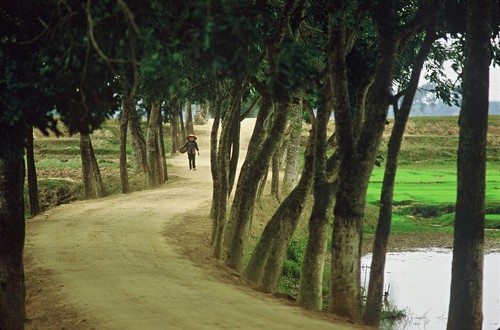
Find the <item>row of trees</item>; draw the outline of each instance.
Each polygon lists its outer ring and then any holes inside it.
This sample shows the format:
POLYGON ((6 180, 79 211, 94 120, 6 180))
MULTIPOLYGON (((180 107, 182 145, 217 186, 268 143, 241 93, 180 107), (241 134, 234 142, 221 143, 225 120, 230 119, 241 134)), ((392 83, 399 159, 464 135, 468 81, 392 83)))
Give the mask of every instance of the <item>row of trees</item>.
MULTIPOLYGON (((379 323, 384 261, 392 207, 392 190, 401 138, 424 62, 432 64, 430 79, 438 83, 436 90, 444 99, 449 84, 442 76, 443 60, 455 59, 459 70, 464 59, 463 133, 458 163, 482 161, 471 149, 481 152, 486 127, 473 122, 474 114, 483 121, 487 113, 483 90, 488 65, 493 55, 490 39, 498 26, 498 17, 486 14, 479 19, 480 8, 493 8, 483 13, 494 13, 495 0, 479 0, 467 3, 441 0, 365 2, 351 1, 264 0, 246 1, 212 0, 207 2, 156 0, 146 2, 117 0, 93 1, 66 0, 41 3, 37 1, 1 3, 4 34, 1 40, 2 88, 0 122, 0 281, 5 289, 0 292, 0 328, 23 329, 24 315, 24 287, 22 255, 24 242, 23 151, 32 127, 56 131, 55 111, 72 132, 81 132, 83 152, 93 164, 89 133, 119 108, 121 112, 121 173, 123 192, 128 192, 125 149, 128 132, 149 186, 155 186, 167 178, 162 145, 161 114, 171 122, 173 147, 178 146, 177 132, 182 130, 180 106, 188 99, 199 103, 209 100, 214 120, 211 138, 211 163, 214 189, 212 210, 214 255, 268 292, 275 292, 288 246, 307 196, 314 194, 314 205, 310 218, 309 237, 301 274, 299 305, 309 309, 322 309, 322 281, 329 225, 333 222, 333 239, 329 310, 358 322, 379 323), (368 297, 364 310, 360 288, 360 249, 366 191, 369 177, 375 163, 390 104, 396 109, 396 120, 390 143, 368 297), (284 200, 270 221, 247 265, 243 262, 255 203, 263 188, 269 168, 276 170, 285 148, 288 158, 284 186, 272 185, 273 193, 284 200), (235 187, 241 120, 258 107, 257 120, 245 160, 235 187), (313 123, 307 145, 304 168, 298 180, 297 159, 303 115, 313 123), (136 100, 140 99, 148 105, 148 132, 141 140, 135 116, 136 100), (450 37, 459 49, 448 54, 436 40, 450 37), (332 112, 335 117, 336 136, 327 137, 327 125, 332 112), (327 157, 327 150, 334 144, 333 156, 327 157), (233 203, 229 206, 229 196, 234 191, 233 203), (288 126, 289 138, 283 138, 288 126), (472 109, 481 109, 481 116, 472 109)), ((482 171, 474 171, 471 182, 466 181, 468 166, 459 168, 459 192, 474 184, 479 185, 473 197, 464 194, 457 205, 457 225, 475 230, 455 231, 463 243, 471 242, 475 249, 456 249, 454 268, 455 305, 450 308, 449 325, 470 324, 470 328, 480 328, 480 264, 469 264, 481 254, 481 225, 484 221, 484 196, 481 202, 482 171), (462 292, 462 286, 479 290, 462 292), (463 285, 464 281, 474 281, 474 286, 463 285)))
MULTIPOLYGON (((285 1, 269 30, 268 20, 261 23, 262 42, 259 48, 264 82, 249 74, 247 81, 259 94, 261 107, 245 161, 242 167, 231 206, 226 205, 234 180, 234 151, 237 146, 239 119, 243 81, 233 80, 233 92, 226 109, 217 156, 213 158, 214 196, 212 214, 214 221, 212 236, 215 256, 243 274, 263 291, 275 292, 290 239, 294 231, 306 197, 313 191, 314 205, 310 216, 309 237, 301 272, 298 303, 308 309, 322 309, 323 274, 328 230, 332 220, 328 215, 333 208, 333 227, 329 309, 336 314, 371 325, 379 324, 385 259, 392 214, 392 199, 398 156, 404 131, 424 64, 427 59, 431 61, 429 78, 436 81, 436 94, 448 103, 455 101, 457 86, 448 80, 438 79, 444 72, 434 71, 445 59, 457 61, 455 68, 461 71, 464 48, 477 47, 470 38, 477 23, 470 23, 466 33, 466 18, 473 20, 474 6, 444 1, 426 1, 415 3, 396 3, 360 4, 356 2, 341 2, 308 4, 302 1, 285 1), (271 163, 278 157, 285 124, 294 105, 307 104, 312 97, 317 113, 310 116, 313 125, 301 178, 297 185, 286 197, 266 227, 248 263, 244 265, 244 254, 252 221, 253 209, 271 163), (390 137, 376 238, 367 301, 363 307, 360 285, 360 267, 362 231, 366 192, 371 172, 376 161, 389 105, 394 109, 396 121, 390 137), (326 126, 332 112, 335 116, 336 147, 332 156, 327 158, 326 126), (456 37, 454 54, 446 54, 437 39, 456 37), (396 82, 399 89, 395 93, 392 85, 396 82)), ((480 328, 481 312, 476 306, 481 300, 479 285, 482 276, 481 253, 482 246, 480 230, 462 231, 455 248, 454 275, 458 284, 451 290, 457 294, 450 304, 449 328, 464 324, 471 328, 480 328), (459 248, 460 244, 473 244, 475 249, 466 251, 459 248), (474 290, 466 290, 465 282, 472 283, 474 290)), ((476 184, 484 181, 484 173, 471 171, 474 166, 483 167, 485 146, 483 138, 488 107, 487 102, 473 106, 483 109, 474 132, 464 133, 467 129, 461 120, 461 139, 470 139, 482 153, 467 159, 469 167, 459 166, 459 179, 467 177, 476 184)), ((467 226, 481 227, 484 222, 484 187, 471 188, 477 197, 475 203, 470 195, 457 218, 468 218, 467 226)), ((484 59, 490 64, 492 51, 490 37, 495 38, 499 19, 482 21, 484 59)), ((484 62, 470 62, 463 72, 481 72, 483 81, 488 75, 484 70, 484 62)), ((467 112, 471 102, 485 102, 478 92, 473 101, 463 98, 462 109, 467 112)), ((483 2, 484 6, 494 7, 493 2, 483 2)), ((213 142, 218 128, 214 125, 213 142)))

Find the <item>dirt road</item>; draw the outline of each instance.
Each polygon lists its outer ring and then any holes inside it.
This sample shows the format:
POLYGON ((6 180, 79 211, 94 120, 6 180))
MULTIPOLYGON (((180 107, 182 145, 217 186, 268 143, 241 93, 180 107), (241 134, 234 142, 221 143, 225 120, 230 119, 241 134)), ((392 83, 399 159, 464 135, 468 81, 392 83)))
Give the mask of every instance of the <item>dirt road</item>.
MULTIPOLYGON (((210 232, 209 210, 212 191, 209 164, 209 125, 196 127, 201 154, 197 171, 188 171, 186 154, 179 156, 170 161, 169 173, 173 180, 157 189, 60 206, 28 222, 26 245, 26 268, 28 299, 28 316, 27 329, 205 329, 215 328, 225 329, 242 328, 279 329, 301 328, 327 329, 354 329, 348 324, 331 322, 272 297, 235 284, 231 274, 219 263, 211 257, 208 239, 210 232)), ((250 126, 244 139, 248 140, 250 126)))

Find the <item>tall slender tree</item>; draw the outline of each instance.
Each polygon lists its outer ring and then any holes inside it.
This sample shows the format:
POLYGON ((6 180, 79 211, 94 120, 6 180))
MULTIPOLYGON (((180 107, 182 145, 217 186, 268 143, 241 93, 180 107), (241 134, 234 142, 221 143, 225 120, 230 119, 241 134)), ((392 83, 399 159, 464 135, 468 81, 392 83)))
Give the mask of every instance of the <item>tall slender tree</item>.
POLYGON ((489 0, 467 1, 465 59, 464 64, 462 90, 463 96, 459 122, 460 128, 457 167, 457 193, 452 270, 451 290, 447 329, 481 329, 483 320, 482 304, 483 284, 485 195, 486 151, 488 112, 489 68, 491 47, 490 38, 492 30, 493 1, 489 0))
POLYGON ((395 121, 389 141, 382 189, 381 193, 379 215, 373 247, 372 263, 370 269, 370 277, 363 319, 365 324, 374 325, 379 325, 382 305, 382 299, 384 283, 384 277, 385 259, 392 217, 393 195, 397 166, 398 155, 400 150, 403 136, 412 105, 414 96, 417 89, 419 79, 426 58, 431 48, 432 44, 437 38, 435 31, 435 22, 431 22, 430 26, 426 30, 425 38, 413 65, 410 80, 404 94, 403 102, 400 108, 398 106, 398 97, 394 98, 393 107, 395 115, 395 121))
POLYGON ((27 132, 26 141, 26 162, 28 183, 29 203, 30 216, 35 216, 41 212, 41 208, 40 207, 38 189, 37 174, 35 165, 34 146, 33 127, 30 127, 27 132))
MULTIPOLYGON (((264 175, 272 155, 277 148, 280 137, 283 133, 290 108, 292 88, 286 89, 282 82, 283 68, 280 64, 280 51, 284 46, 285 36, 290 36, 290 23, 295 14, 301 16, 300 1, 288 0, 284 4, 277 27, 273 30, 269 29, 268 22, 264 24, 265 33, 273 32, 266 42, 266 58, 269 64, 269 77, 274 77, 272 85, 272 95, 279 101, 271 128, 262 143, 252 143, 261 139, 262 137, 254 138, 255 130, 251 139, 247 156, 241 170, 228 222, 229 228, 224 242, 226 251, 226 264, 239 271, 243 271, 244 250, 247 240, 253 214, 253 210, 255 203, 258 183, 264 175)), ((293 68, 294 62, 290 59, 289 65, 293 68)), ((262 5, 266 7, 268 3, 262 5)), ((289 86, 297 88, 299 86, 289 86)))
POLYGON ((398 9, 395 2, 380 2, 373 5, 369 10, 377 26, 377 53, 374 78, 367 95, 366 109, 356 109, 363 112, 363 120, 358 133, 350 106, 346 59, 349 42, 350 29, 348 25, 347 14, 352 12, 344 2, 334 2, 331 9, 332 17, 330 25, 330 78, 332 82, 332 104, 335 114, 337 139, 342 157, 339 173, 339 183, 334 211, 334 222, 332 240, 332 259, 330 277, 330 310, 336 314, 349 318, 357 322, 361 321, 362 301, 360 283, 360 267, 362 230, 367 186, 373 168, 384 129, 390 98, 390 90, 397 53, 401 43, 413 35, 425 22, 431 10, 435 10, 435 3, 431 1, 415 9, 408 20, 400 24, 398 9))
POLYGON ((131 112, 132 112, 133 96, 131 92, 130 94, 125 96, 122 101, 122 109, 120 119, 120 176, 122 192, 125 194, 129 192, 129 183, 127 165, 127 152, 126 148, 127 144, 127 134, 131 112))

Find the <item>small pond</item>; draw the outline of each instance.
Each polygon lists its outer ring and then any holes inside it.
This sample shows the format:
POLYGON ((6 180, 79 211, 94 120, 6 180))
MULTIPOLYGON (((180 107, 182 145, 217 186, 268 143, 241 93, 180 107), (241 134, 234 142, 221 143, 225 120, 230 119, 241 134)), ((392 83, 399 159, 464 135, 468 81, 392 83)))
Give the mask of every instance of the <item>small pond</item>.
MULTIPOLYGON (((388 303, 399 310, 405 310, 407 318, 397 324, 380 326, 383 329, 404 329, 408 330, 421 329, 446 329, 447 318, 449 303, 451 275, 452 249, 426 249, 409 252, 387 253, 385 272, 385 291, 389 290, 388 303)), ((483 330, 489 330, 500 329, 500 252, 486 254, 484 261, 483 304, 483 330)), ((362 258, 362 286, 367 289, 369 280, 369 269, 371 262, 371 255, 362 258)))

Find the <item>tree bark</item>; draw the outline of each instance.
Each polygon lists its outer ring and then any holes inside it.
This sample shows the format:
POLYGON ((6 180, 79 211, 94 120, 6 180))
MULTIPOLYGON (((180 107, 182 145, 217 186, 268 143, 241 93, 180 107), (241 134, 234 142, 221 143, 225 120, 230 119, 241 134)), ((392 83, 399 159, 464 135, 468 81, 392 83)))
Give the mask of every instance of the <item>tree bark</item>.
POLYGON ((94 151, 92 146, 91 139, 89 135, 85 133, 80 133, 80 147, 82 163, 82 176, 84 185, 85 197, 88 199, 92 199, 105 196, 104 186, 102 180, 97 162, 94 151))
POLYGON ((106 196, 106 192, 105 188, 100 171, 98 164, 93 147, 91 141, 89 136, 89 138, 90 153, 92 168, 92 175, 95 183, 97 194, 98 197, 102 197, 106 196))
POLYGON ((80 133, 80 147, 82 163, 82 178, 84 187, 85 197, 88 199, 92 199, 97 198, 97 192, 95 187, 93 183, 91 165, 92 164, 91 159, 89 148, 90 141, 90 137, 84 133, 80 133))
POLYGON ((215 235, 214 256, 218 259, 222 259, 224 255, 224 243, 226 227, 228 198, 230 189, 230 161, 233 127, 234 119, 238 114, 240 109, 238 99, 241 98, 242 86, 241 81, 235 81, 233 88, 231 105, 226 113, 223 121, 218 153, 217 158, 218 176, 220 179, 219 185, 218 200, 219 207, 217 211, 217 226, 215 235))
POLYGON ((192 134, 194 134, 193 117, 191 106, 191 103, 187 98, 185 103, 186 115, 186 133, 187 135, 192 134))
POLYGON ((28 185, 30 213, 31 217, 38 215, 41 211, 39 200, 37 180, 37 175, 36 171, 34 154, 33 135, 33 127, 31 126, 27 133, 26 140, 26 155, 27 171, 28 185))
POLYGON ((229 196, 233 189, 236 176, 238 161, 239 161, 240 147, 240 142, 241 120, 240 116, 241 106, 241 100, 242 90, 238 95, 238 99, 234 100, 237 102, 236 105, 238 109, 234 115, 231 130, 231 145, 232 143, 231 152, 231 156, 229 170, 229 196))
MULTIPOLYGON (((227 254, 226 265, 241 272, 243 268, 243 254, 252 220, 258 184, 263 176, 272 155, 277 147, 277 143, 282 135, 289 111, 290 95, 283 96, 277 114, 274 118, 273 126, 266 138, 258 135, 264 127, 262 118, 266 118, 272 104, 269 89, 263 88, 261 92, 263 99, 263 104, 260 112, 264 111, 264 116, 259 115, 250 143, 247 156, 241 170, 228 222, 229 227, 224 242, 227 254)), ((266 42, 266 56, 269 66, 269 73, 274 73, 278 66, 278 54, 286 33, 290 31, 290 20, 297 7, 298 0, 287 0, 284 5, 278 24, 274 28, 274 33, 266 42)), ((271 31, 266 20, 263 27, 267 31, 271 31)))
POLYGON ((182 136, 181 141, 185 141, 187 138, 188 133, 186 132, 186 128, 183 117, 182 107, 179 108, 178 116, 180 125, 181 133, 182 136))
POLYGON ((321 88, 321 92, 318 106, 316 124, 315 153, 314 178, 314 202, 309 221, 309 228, 308 239, 301 269, 301 275, 299 285, 299 292, 297 301, 300 306, 306 309, 313 310, 322 310, 323 299, 322 296, 324 263, 326 253, 329 222, 327 215, 332 206, 332 190, 335 186, 328 182, 326 169, 327 133, 327 128, 331 110, 328 104, 329 100, 329 85, 326 81, 321 88))
POLYGON ((267 181, 269 169, 269 166, 265 171, 265 173, 258 185, 257 192, 256 202, 260 202, 264 192, 267 181))
POLYGON ((148 173, 149 171, 147 163, 146 150, 146 144, 143 132, 141 126, 141 118, 139 118, 135 109, 131 109, 130 117, 129 122, 129 127, 132 149, 134 155, 136 166, 136 172, 142 171, 145 175, 146 180, 149 175, 148 173))
POLYGON ((4 123, 0 122, 0 169, 0 226, 0 281, 1 285, 0 296, 0 329, 24 329, 25 311, 25 292, 23 256, 25 233, 24 205, 23 194, 24 172, 23 145, 23 133, 22 126, 14 127, 4 123))
POLYGON ((252 220, 258 184, 260 180, 263 176, 272 155, 275 151, 277 147, 284 130, 290 107, 290 100, 280 104, 271 129, 264 141, 261 148, 256 152, 247 156, 241 170, 229 218, 232 230, 228 239, 226 265, 241 272, 243 268, 243 254, 252 220))
POLYGON ((156 187, 159 183, 159 175, 157 163, 157 142, 158 122, 160 106, 159 107, 159 102, 153 102, 151 105, 151 110, 149 119, 148 124, 147 139, 146 148, 146 154, 148 169, 149 174, 147 179, 148 187, 151 188, 156 187))
MULTIPOLYGON (((271 165, 272 176, 271 185, 271 194, 275 199, 279 201, 280 199, 279 185, 280 181, 280 151, 278 147, 272 156, 271 165)), ((278 141, 278 146, 281 145, 281 139, 282 141, 281 137, 279 143, 278 141)))
MULTIPOLYGON (((266 91, 262 91, 263 95, 263 102, 257 117, 256 121, 249 144, 246 159, 256 157, 258 149, 262 145, 265 135, 265 123, 268 118, 272 108, 272 103, 270 94, 266 91)), ((229 243, 230 239, 233 235, 234 229, 234 224, 230 223, 226 223, 224 238, 223 240, 224 244, 224 249, 227 251, 229 247, 229 243)), ((264 172, 267 173, 267 166, 264 172)), ((246 166, 244 162, 243 168, 246 166)), ((240 178, 241 176, 241 170, 240 172, 240 178)), ((262 180, 259 182, 262 183, 262 180)))
POLYGON ((418 85, 419 79, 425 60, 436 37, 434 23, 431 28, 427 30, 425 38, 420 49, 417 57, 414 62, 409 83, 405 92, 403 102, 399 111, 394 110, 399 114, 395 118, 395 123, 391 133, 388 145, 388 151, 380 200, 379 219, 377 225, 375 239, 373 245, 372 263, 371 261, 369 286, 366 299, 365 310, 363 317, 365 324, 378 326, 380 321, 380 317, 382 306, 382 301, 384 282, 384 275, 385 261, 392 217, 393 195, 397 166, 398 157, 406 125, 418 85))
POLYGON ((460 128, 457 167, 457 195, 453 255, 451 289, 447 329, 481 329, 483 320, 482 305, 483 283, 485 198, 486 152, 488 113, 489 69, 491 50, 490 38, 492 24, 493 2, 489 0, 467 1, 467 27, 462 89, 463 95, 459 122, 460 128))
POLYGON ((217 219, 218 221, 218 211, 220 207, 220 189, 221 179, 219 175, 219 169, 217 157, 217 152, 218 134, 221 120, 222 104, 222 99, 220 94, 220 90, 217 82, 216 87, 216 99, 214 107, 214 118, 210 138, 210 158, 212 181, 213 182, 212 203, 210 214, 212 221, 212 226, 211 243, 214 244, 218 226, 217 219))
POLYGON ((132 105, 133 94, 128 94, 122 101, 122 111, 120 121, 120 175, 122 191, 123 194, 129 193, 129 183, 127 165, 127 152, 126 148, 127 144, 127 132, 132 105))
POLYGON ((171 108, 170 124, 171 140, 171 154, 173 155, 177 153, 181 146, 180 143, 180 131, 179 127, 178 114, 176 110, 175 106, 171 108))
POLYGON ((290 241, 302 214, 306 198, 310 195, 314 177, 314 152, 316 136, 316 129, 313 127, 305 155, 305 163, 299 183, 285 199, 273 216, 270 223, 274 221, 279 222, 278 227, 274 236, 273 243, 267 255, 263 275, 261 281, 261 289, 265 292, 273 293, 277 290, 279 282, 290 241))
POLYGON ((283 181, 282 192, 283 195, 287 195, 297 184, 298 180, 300 147, 302 132, 302 97, 297 97, 292 104, 291 117, 291 123, 292 127, 286 155, 286 164, 283 181))
POLYGON ((163 126, 163 122, 161 114, 159 115, 158 126, 158 147, 160 152, 159 156, 160 164, 160 173, 161 183, 168 181, 168 173, 166 157, 165 148, 164 137, 163 126))
POLYGON ((334 313, 357 322, 361 321, 362 301, 360 283, 360 267, 362 232, 367 187, 381 140, 390 101, 389 91, 392 81, 392 73, 400 39, 396 34, 398 30, 391 3, 380 3, 377 11, 379 15, 376 19, 379 30, 378 46, 379 52, 374 81, 369 93, 365 118, 359 138, 353 134, 352 118, 350 111, 346 65, 347 33, 342 19, 331 25, 330 42, 330 72, 333 89, 333 106, 335 113, 337 137, 342 156, 339 174, 339 185, 334 212, 330 299, 329 308, 334 313))

